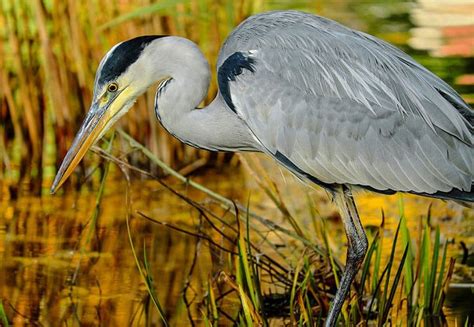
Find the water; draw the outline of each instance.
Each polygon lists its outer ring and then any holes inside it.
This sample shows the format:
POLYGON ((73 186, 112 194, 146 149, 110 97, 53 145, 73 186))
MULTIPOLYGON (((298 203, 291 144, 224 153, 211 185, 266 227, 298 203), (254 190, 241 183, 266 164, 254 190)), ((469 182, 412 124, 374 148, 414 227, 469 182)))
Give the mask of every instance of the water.
MULTIPOLYGON (((0 288, 4 305, 13 324, 38 323, 49 325, 58 322, 86 325, 90 324, 123 325, 129 323, 142 324, 140 311, 147 307, 144 303, 147 298, 147 293, 137 269, 129 244, 125 218, 127 213, 124 197, 126 185, 123 181, 110 180, 106 188, 106 194, 101 204, 100 214, 96 226, 90 234, 91 219, 94 213, 96 193, 90 192, 60 197, 45 197, 41 199, 29 197, 24 197, 14 202, 4 202, 2 206, 0 246, 1 265, 0 270, 1 279, 0 288)), ((185 278, 193 257, 194 238, 149 223, 133 214, 131 225, 133 240, 139 254, 146 244, 148 256, 164 306, 171 316, 179 316, 180 307, 177 302, 185 278)), ((154 182, 135 182, 130 191, 133 210, 141 211, 164 222, 171 222, 193 231, 196 218, 188 206, 154 182)), ((229 195, 238 188, 227 191, 228 183, 220 177, 217 190, 229 195)), ((204 251, 199 254, 199 260, 210 260, 204 251)), ((237 187, 238 181, 231 185, 237 187)), ((189 195, 194 196, 191 189, 189 195)), ((199 288, 204 285, 194 285, 199 288)))
MULTIPOLYGON (((132 255, 126 227, 125 182, 112 178, 106 185, 106 193, 100 205, 101 211, 88 243, 91 221, 95 208, 96 192, 86 192, 59 197, 26 197, 2 203, 0 233, 1 280, 0 287, 4 305, 10 318, 17 325, 36 322, 47 326, 58 322, 76 325, 144 325, 145 317, 156 322, 156 312, 147 302, 148 296, 132 255)), ((197 239, 141 219, 135 212, 141 212, 160 221, 170 223, 190 231, 197 232, 198 216, 194 210, 153 181, 135 181, 129 191, 132 201, 132 216, 131 227, 134 244, 142 259, 144 245, 160 299, 173 324, 182 323, 187 326, 187 312, 180 295, 195 255, 197 239)), ((247 194, 251 195, 251 206, 276 222, 285 225, 274 206, 256 186, 254 180, 236 169, 223 174, 209 173, 197 180, 204 181, 213 189, 227 196, 245 201, 247 194)), ((472 248, 473 216, 461 219, 461 209, 436 200, 433 204, 433 224, 440 224, 444 238, 453 239, 458 245, 461 239, 472 248)), ((377 196, 365 194, 357 197, 365 226, 380 225, 380 209, 385 209, 387 234, 390 240, 397 223, 397 196, 377 196)), ((206 289, 207 279, 225 265, 225 257, 220 265, 206 247, 202 246, 197 253, 197 268, 192 277, 193 291, 189 297, 198 296, 195 301, 201 300, 197 293, 206 289)), ((278 169, 273 163, 265 163, 282 190, 283 197, 304 199, 307 190, 290 176, 280 177, 278 169)), ((448 296, 448 306, 445 311, 450 321, 461 320, 469 306, 469 292, 457 290, 448 296)), ((419 221, 417 217, 424 215, 431 200, 410 196, 404 198, 411 231, 416 235, 419 221)), ((303 222, 309 218, 304 200, 290 200, 289 207, 292 212, 300 212, 298 216, 303 222)), ((344 250, 336 241, 344 235, 336 221, 329 220, 329 224, 334 226, 330 243, 343 256, 344 250)), ((198 200, 205 199, 203 195, 185 186, 176 184, 177 189, 198 200)), ((332 217, 336 209, 322 199, 320 208, 323 217, 332 217)), ((449 255, 460 258, 462 252, 456 244, 450 247, 449 255)), ((458 265, 457 269, 472 277, 472 268, 458 265)), ((311 197, 324 199, 324 193, 312 191, 311 197)), ((386 242, 384 253, 389 253, 390 242, 386 242)), ((459 273, 459 282, 466 282, 465 276, 459 273)), ((192 316, 196 319, 200 314, 193 309, 192 316)), ((220 211, 214 205, 213 210, 220 211)))
MULTIPOLYGON (((157 325, 159 320, 156 311, 151 304, 145 286, 136 266, 129 242, 126 223, 127 211, 125 196, 127 185, 116 169, 107 182, 96 225, 92 228, 97 192, 84 190, 61 196, 39 198, 20 193, 17 199, 9 199, 8 185, 2 184, 0 211, 0 297, 10 320, 16 325, 157 325)), ((202 315, 198 305, 206 291, 208 278, 215 275, 226 263, 225 254, 212 252, 205 246, 197 245, 195 237, 147 221, 136 212, 141 212, 162 222, 167 222, 196 233, 199 225, 199 214, 188 205, 155 182, 134 178, 130 190, 132 239, 140 259, 146 255, 160 300, 172 325, 189 325, 188 315, 197 321, 202 315), (192 308, 189 313, 180 294, 187 280, 192 280, 187 293, 192 308), (196 263, 191 279, 189 274, 196 256, 196 263)), ((474 5, 453 1, 448 5, 435 2, 410 3, 337 1, 325 3, 318 9, 322 14, 381 37, 401 47, 434 72, 452 84, 470 101, 474 100, 472 55, 473 48, 464 46, 472 41, 472 14, 474 5), (462 57, 451 57, 454 53, 462 57)), ((428 206, 432 203, 433 225, 440 224, 444 239, 452 240, 455 244, 449 247, 449 256, 458 260, 453 281, 459 286, 449 291, 445 311, 450 326, 460 326, 468 314, 472 316, 472 289, 461 287, 473 282, 472 255, 467 258, 467 265, 460 264, 463 254, 460 242, 464 242, 470 254, 474 249, 473 214, 454 205, 406 195, 405 205, 410 227, 415 235, 419 224, 419 216, 426 214, 428 206)), ((210 172, 195 178, 217 192, 244 203, 250 198, 250 207, 279 224, 286 225, 274 205, 256 184, 253 175, 234 167, 218 172, 210 172)), ((398 196, 360 195, 357 200, 365 226, 379 226, 381 207, 387 215, 387 235, 392 237, 398 215, 398 196)), ((273 163, 265 162, 265 166, 277 183, 292 213, 304 224, 310 220, 305 198, 307 190, 287 175, 282 175, 273 163)), ((326 199, 324 192, 310 190, 310 196, 318 199, 318 209, 323 217, 333 217, 336 209, 326 199)), ((329 244, 343 256, 345 250, 338 242, 344 235, 337 221, 328 219, 333 235, 329 244)), ((207 198, 186 185, 174 184, 176 188, 199 202, 207 198)), ((230 222, 232 218, 216 205, 211 208, 230 222)), ((386 243, 385 254, 389 251, 390 244, 386 243)))

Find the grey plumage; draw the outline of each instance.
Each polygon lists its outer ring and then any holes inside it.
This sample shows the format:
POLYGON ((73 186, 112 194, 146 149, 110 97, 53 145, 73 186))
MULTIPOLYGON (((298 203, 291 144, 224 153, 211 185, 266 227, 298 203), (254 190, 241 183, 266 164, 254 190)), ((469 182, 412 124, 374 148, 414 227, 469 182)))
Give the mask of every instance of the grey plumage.
POLYGON ((234 30, 223 46, 218 61, 218 67, 234 52, 241 51, 254 60, 255 72, 244 70, 229 87, 237 113, 262 145, 264 151, 272 155, 280 152, 303 171, 328 184, 349 184, 366 186, 379 190, 390 190, 423 193, 449 192, 454 188, 467 192, 471 191, 474 173, 473 152, 473 127, 462 114, 471 110, 452 88, 401 51, 383 41, 361 32, 355 31, 322 17, 296 12, 270 12, 250 17, 234 30))
POLYGON ((384 193, 399 191, 456 200, 474 202, 473 112, 452 88, 400 50, 377 38, 348 28, 328 19, 295 11, 261 13, 248 18, 231 33, 223 45, 217 62, 219 91, 213 102, 202 110, 196 108, 206 96, 210 81, 209 63, 194 42, 178 37, 145 36, 120 43, 109 51, 100 64, 97 72, 92 106, 58 172, 51 190, 55 191, 71 173, 89 147, 116 121, 129 110, 136 98, 152 86, 158 84, 155 100, 155 114, 166 130, 186 144, 213 151, 263 151, 303 180, 316 183, 330 190, 341 211, 341 216, 348 239, 348 255, 341 282, 326 320, 326 326, 335 326, 339 312, 367 250, 367 239, 358 215, 351 189, 355 185, 384 193))

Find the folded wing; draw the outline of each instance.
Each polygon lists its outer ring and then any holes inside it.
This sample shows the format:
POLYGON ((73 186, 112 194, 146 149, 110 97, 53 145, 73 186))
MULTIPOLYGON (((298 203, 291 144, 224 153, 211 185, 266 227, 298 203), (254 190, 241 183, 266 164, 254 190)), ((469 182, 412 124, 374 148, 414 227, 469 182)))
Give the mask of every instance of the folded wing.
POLYGON ((345 183, 364 186, 382 191, 389 190, 425 193, 448 192, 454 189, 470 192, 474 175, 472 111, 453 89, 401 51, 374 37, 351 30, 332 21, 312 15, 295 12, 285 13, 274 12, 257 16, 246 21, 236 29, 223 46, 218 64, 219 70, 230 73, 219 75, 219 86, 226 85, 227 104, 242 118, 266 152, 291 165, 296 174, 310 176, 325 185, 345 183), (233 59, 238 51, 241 67, 233 59), (243 57, 251 66, 242 64, 243 57))

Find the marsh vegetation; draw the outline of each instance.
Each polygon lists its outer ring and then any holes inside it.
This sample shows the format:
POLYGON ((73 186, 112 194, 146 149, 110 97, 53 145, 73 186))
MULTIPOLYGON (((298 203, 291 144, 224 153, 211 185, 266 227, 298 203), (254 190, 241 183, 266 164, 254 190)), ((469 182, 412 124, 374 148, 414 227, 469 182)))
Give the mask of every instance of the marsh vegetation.
MULTIPOLYGON (((153 91, 140 99, 130 113, 92 150, 57 197, 50 196, 47 189, 90 103, 95 69, 104 53, 118 41, 142 34, 168 34, 185 36, 197 42, 213 65, 225 36, 244 18, 256 12, 274 9, 301 9, 329 17, 382 38, 404 49, 463 94, 468 102, 474 100, 472 54, 462 45, 469 42, 473 23, 462 19, 471 12, 465 4, 428 7, 412 2, 374 1, 210 1, 206 0, 124 1, 111 2, 42 0, 24 1, 2 0, 0 4, 0 215, 0 324, 69 325, 187 325, 206 326, 229 325, 313 325, 323 321, 337 286, 346 246, 336 209, 322 190, 306 188, 261 156, 208 153, 182 145, 159 126, 152 111, 153 91), (433 14, 448 13, 443 25, 427 24, 433 14), (427 26, 442 34, 440 41, 419 31, 427 26), (453 24, 452 14, 459 18, 453 24)), ((406 195, 384 196, 360 193, 357 198, 364 224, 369 231, 369 252, 340 318, 347 326, 365 320, 374 325, 468 325, 472 318, 472 288, 473 212, 455 205, 406 195)), ((213 98, 216 88, 213 83, 208 100, 213 98)))

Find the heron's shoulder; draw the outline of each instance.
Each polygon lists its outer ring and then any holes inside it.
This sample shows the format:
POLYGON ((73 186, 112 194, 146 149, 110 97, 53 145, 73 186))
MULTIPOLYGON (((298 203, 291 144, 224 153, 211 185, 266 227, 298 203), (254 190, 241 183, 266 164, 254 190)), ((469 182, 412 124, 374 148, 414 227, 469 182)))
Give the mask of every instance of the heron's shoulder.
POLYGON ((235 40, 239 39, 244 40, 247 38, 259 38, 276 33, 285 33, 289 27, 295 27, 301 30, 308 29, 319 29, 329 31, 339 30, 341 32, 348 32, 350 29, 330 19, 310 13, 292 10, 286 11, 271 11, 257 14, 249 17, 240 23, 231 33, 225 42, 231 43, 235 40))
POLYGON ((253 15, 244 20, 236 29, 236 30, 248 28, 254 29, 256 26, 264 30, 270 28, 281 28, 291 26, 298 26, 305 27, 303 26, 321 28, 330 27, 331 29, 338 28, 342 31, 351 29, 331 19, 314 14, 306 12, 294 10, 285 10, 283 11, 270 11, 253 15))
POLYGON ((232 101, 229 82, 236 80, 236 76, 242 74, 243 70, 247 70, 253 73, 255 70, 254 63, 255 63, 254 59, 247 53, 240 52, 236 52, 229 56, 220 66, 217 73, 219 89, 227 106, 233 111, 236 112, 235 107, 232 101))
POLYGON ((304 49, 317 50, 330 45, 332 48, 341 50, 354 48, 352 44, 356 43, 365 44, 364 48, 385 46, 391 47, 382 41, 361 32, 352 29, 328 18, 305 12, 291 10, 289 11, 273 11, 257 14, 249 17, 241 23, 229 34, 222 47, 219 55, 218 66, 223 63, 226 58, 237 51, 244 51, 262 49, 272 50, 279 49, 280 51, 286 49, 304 49))

